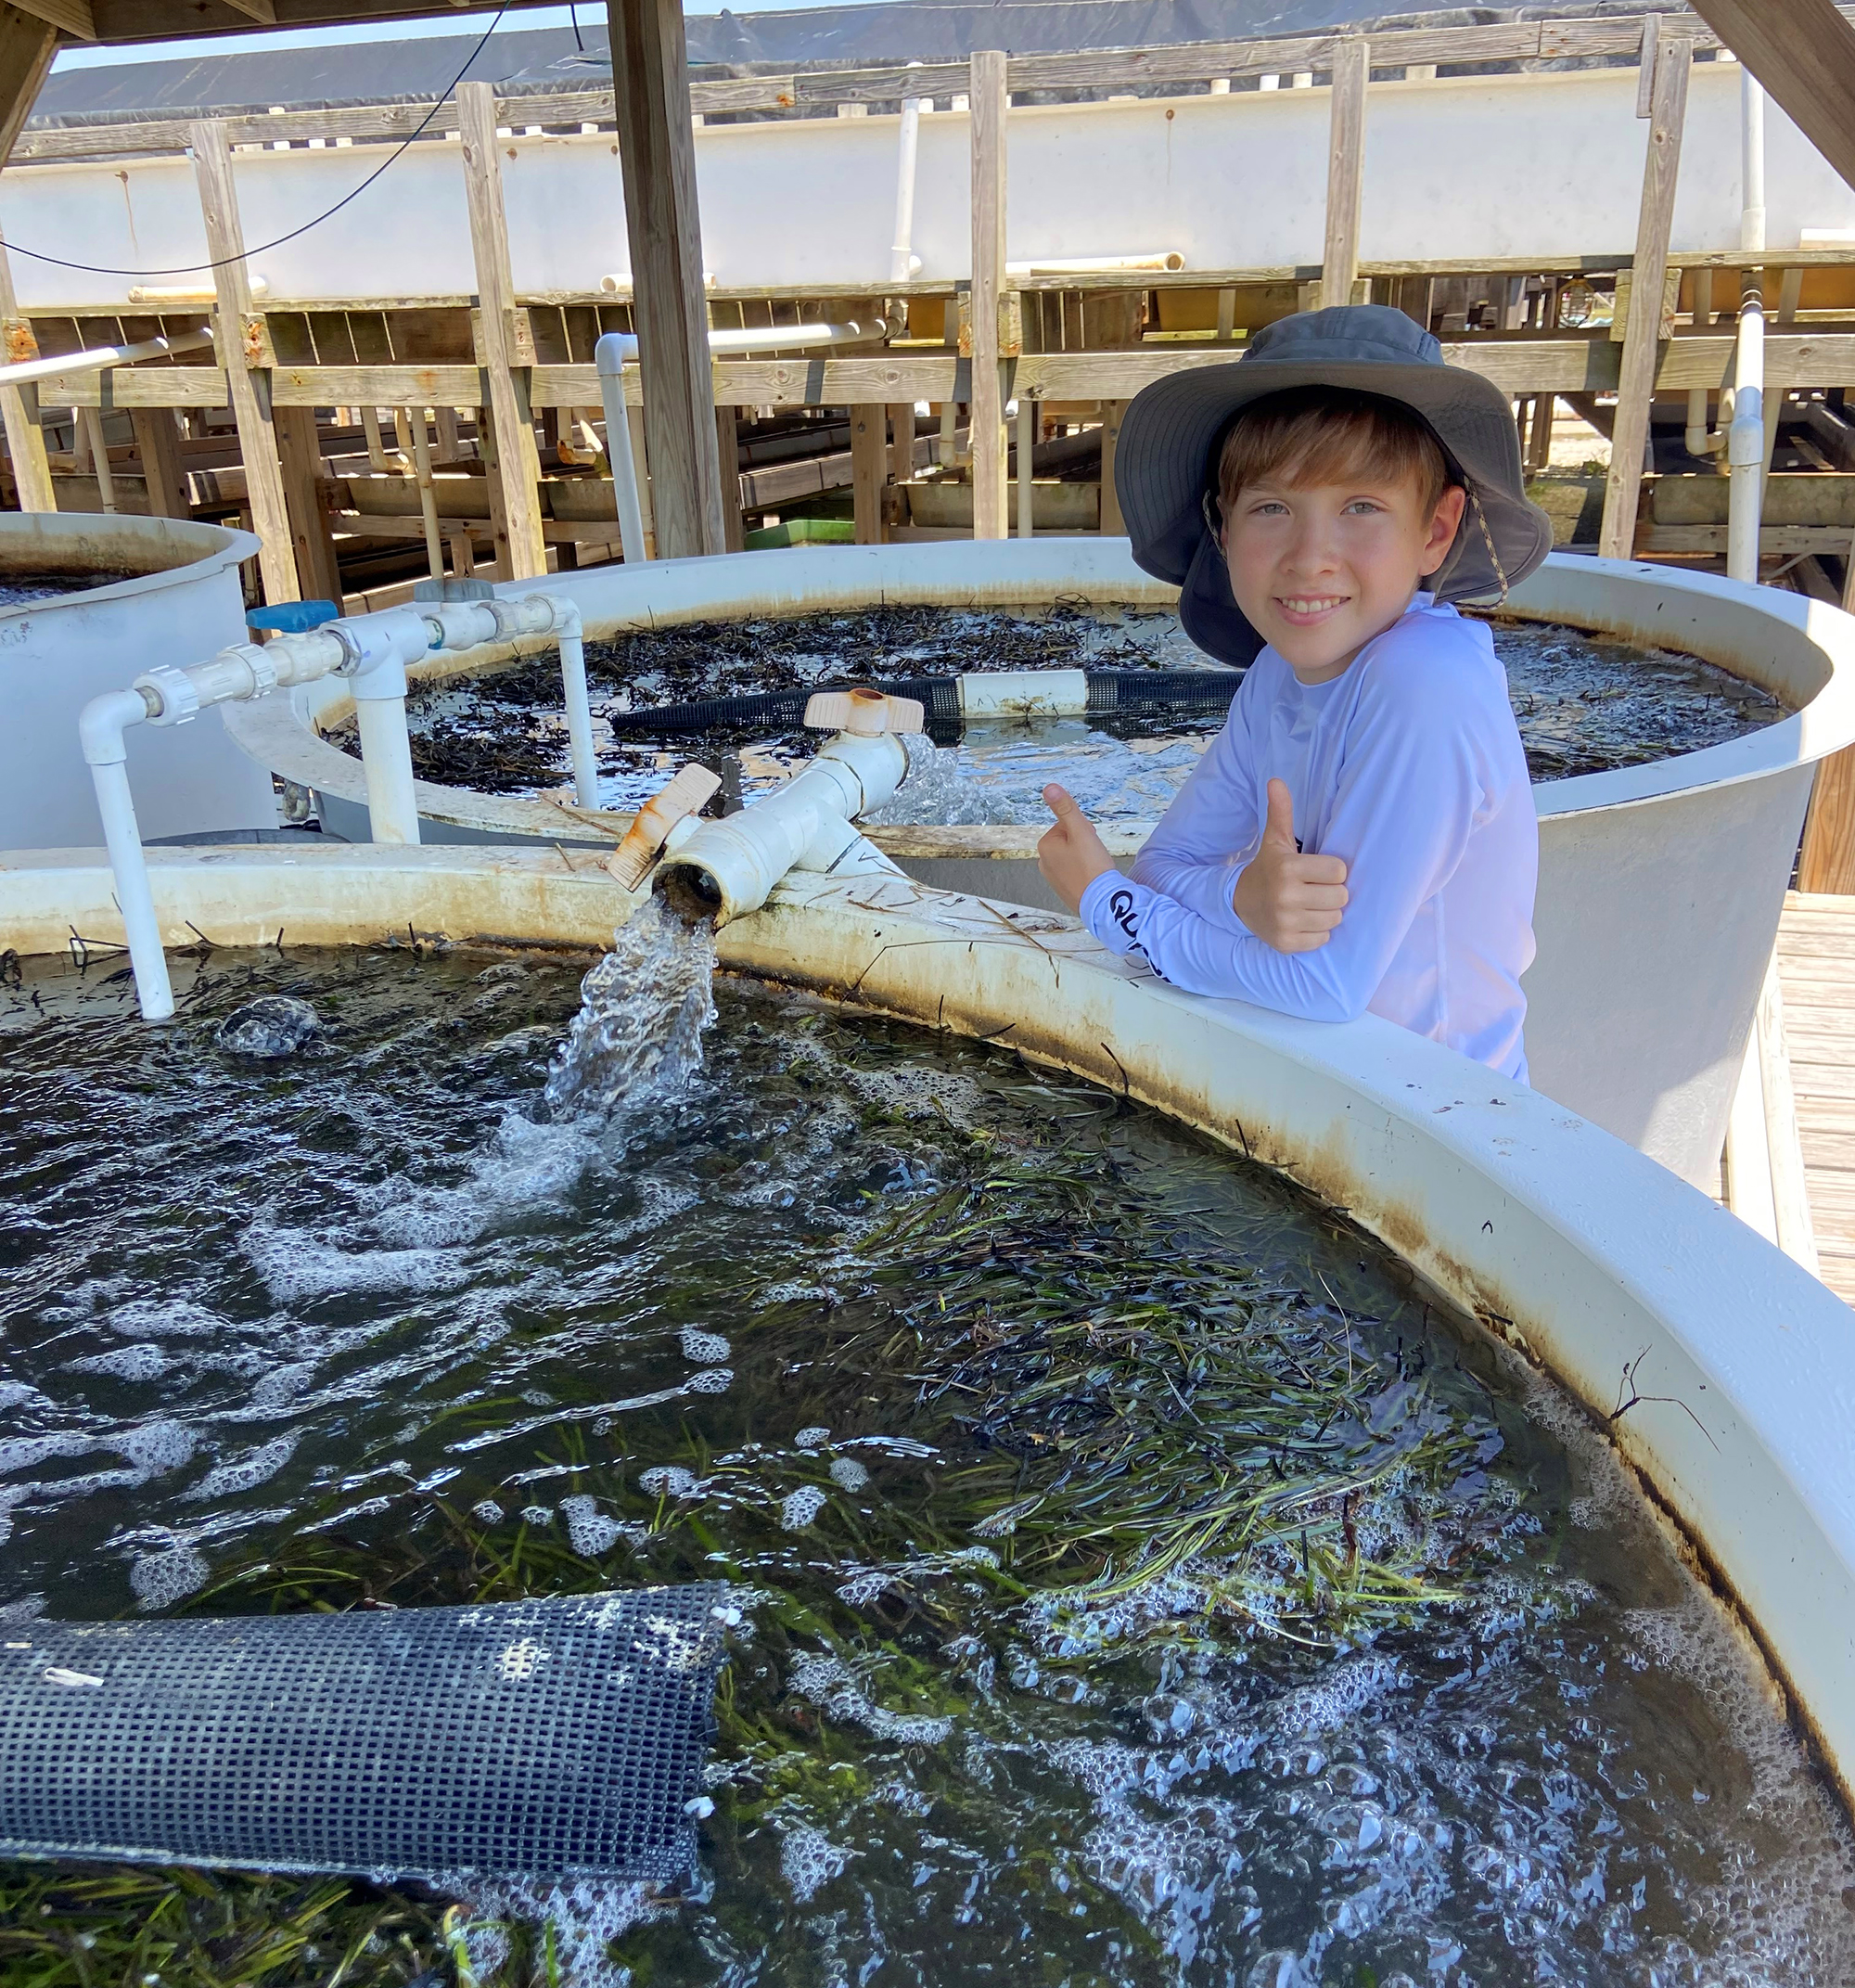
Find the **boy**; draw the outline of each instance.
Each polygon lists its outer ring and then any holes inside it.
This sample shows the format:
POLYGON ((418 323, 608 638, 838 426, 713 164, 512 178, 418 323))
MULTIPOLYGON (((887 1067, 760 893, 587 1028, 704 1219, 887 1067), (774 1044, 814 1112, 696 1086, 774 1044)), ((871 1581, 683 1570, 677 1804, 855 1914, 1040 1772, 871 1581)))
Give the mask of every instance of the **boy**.
POLYGON ((1265 328, 1237 364, 1174 376, 1144 390, 1127 412, 1116 453, 1117 489, 1141 567, 1179 584, 1184 629, 1220 661, 1249 664, 1226 723, 1124 879, 1073 800, 1057 786, 1044 789, 1057 822, 1039 844, 1042 873, 1098 940, 1116 953, 1138 952, 1162 979, 1194 994, 1240 998, 1309 1020, 1349 1020, 1369 1010, 1525 1082, 1521 975, 1531 961, 1538 835, 1528 769, 1488 628, 1459 617, 1449 600, 1508 589, 1550 551, 1550 522, 1525 499, 1516 427, 1505 396, 1482 378, 1443 366, 1439 341, 1399 311, 1354 305, 1299 314, 1265 328))

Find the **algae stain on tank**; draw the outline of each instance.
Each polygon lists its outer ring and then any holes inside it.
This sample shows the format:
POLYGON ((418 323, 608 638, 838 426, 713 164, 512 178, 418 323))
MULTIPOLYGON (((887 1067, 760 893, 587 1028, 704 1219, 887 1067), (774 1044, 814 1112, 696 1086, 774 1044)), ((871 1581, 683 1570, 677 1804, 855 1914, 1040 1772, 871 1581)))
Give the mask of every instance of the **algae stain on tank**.
MULTIPOLYGON (((540 1914, 573 1978, 678 1984, 868 1979, 956 1984, 1029 1974, 1098 1983, 1842 1982, 1852 1967, 1849 1840, 1742 1660, 1578 1410, 1437 1307, 1386 1252, 1281 1182, 1089 1085, 1043 1076, 1004 1053, 727 985, 712 1029, 700 950, 647 920, 577 989, 583 962, 217 953, 184 982, 174 1028, 138 1030, 125 984, 37 969, 1 1001, 8 1434, 0 1441, 0 1605, 79 1616, 174 1604, 221 1611, 431 1603, 723 1578, 736 1597, 697 1871, 676 1896, 474 1893, 452 1929, 508 1982, 547 1978, 540 1914), (220 1023, 262 995, 308 1001, 318 1020, 290 1057, 259 1060, 221 1045, 220 1023)), ((369 1985, 451 1964, 439 1906, 334 1884, 316 1941, 369 1985)), ((56 1956, 82 1930, 122 1977, 147 1913, 73 1890, 78 1874, 0 1870, 0 1934, 56 1956)), ((160 1966, 163 1981, 208 1980, 218 1941, 275 1936, 275 1891, 211 1879, 212 1910, 160 1966)))

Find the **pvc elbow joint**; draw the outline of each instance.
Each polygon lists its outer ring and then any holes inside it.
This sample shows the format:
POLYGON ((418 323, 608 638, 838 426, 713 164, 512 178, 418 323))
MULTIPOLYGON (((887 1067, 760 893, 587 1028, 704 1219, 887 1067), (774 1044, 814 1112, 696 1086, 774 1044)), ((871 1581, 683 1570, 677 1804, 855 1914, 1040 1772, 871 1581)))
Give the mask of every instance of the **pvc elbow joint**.
POLYGON ((86 763, 92 766, 120 764, 126 761, 125 728, 149 717, 153 708, 147 696, 135 688, 105 692, 90 699, 80 713, 79 738, 86 763))

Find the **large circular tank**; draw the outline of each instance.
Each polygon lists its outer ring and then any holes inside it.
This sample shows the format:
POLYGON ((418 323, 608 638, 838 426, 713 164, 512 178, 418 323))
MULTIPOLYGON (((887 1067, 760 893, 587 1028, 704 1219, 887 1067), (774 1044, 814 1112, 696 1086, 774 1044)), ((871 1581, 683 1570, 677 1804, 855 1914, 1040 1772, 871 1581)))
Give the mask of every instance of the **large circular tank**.
MULTIPOLYGON (((246 637, 238 565, 259 549, 253 534, 195 521, 124 515, 22 514, 0 513, 0 686, 6 698, 6 723, 0 730, 0 848, 87 846, 100 841, 101 827, 78 739, 78 714, 93 695, 122 687, 152 665, 186 666, 246 637)), ((138 728, 130 750, 137 813, 145 836, 156 839, 195 831, 275 827, 277 819, 269 772, 229 746, 219 713, 210 709, 184 726, 138 728)))
MULTIPOLYGON (((1558 555, 1512 595, 1509 611, 1693 653, 1771 692, 1794 714, 1733 741, 1670 759, 1536 785, 1542 836, 1537 961, 1527 978, 1529 1061, 1538 1087, 1714 1193, 1728 1109, 1798 841, 1816 759, 1855 739, 1855 620, 1802 596, 1657 566, 1558 555)), ((1083 538, 836 549, 809 558, 774 551, 550 576, 545 586, 579 601, 589 638, 608 639, 633 627, 905 603, 991 607, 1072 599, 1172 607, 1177 594, 1133 567, 1124 540, 1083 538)), ((342 686, 333 679, 227 712, 227 728, 262 765, 319 791, 337 833, 365 837, 365 789, 359 763, 324 741, 316 729, 346 715, 342 686)), ((923 882, 1034 905, 1052 904, 1034 866, 1035 828, 970 827, 879 829, 874 838, 923 882)), ((427 840, 588 840, 585 816, 553 801, 498 798, 423 783, 418 791, 427 840)), ((480 650, 434 662, 434 676, 495 667, 509 652, 480 650)), ((1120 846, 1132 852, 1143 835, 1124 829, 1120 846)))
MULTIPOLYGON (((1846 1466, 1848 1402, 1855 1398, 1855 1341, 1841 1301, 1710 1199, 1540 1094, 1473 1068, 1450 1051, 1375 1018, 1331 1029, 1177 992, 1114 958, 1068 921, 932 891, 903 879, 838 880, 795 873, 767 907, 722 930, 723 967, 975 1038, 1009 1041, 1030 1059, 1081 1072, 1292 1175, 1378 1237, 1490 1333, 1544 1366, 1582 1403, 1691 1546, 1695 1564, 1756 1645, 1846 1798, 1855 1776, 1855 1491, 1846 1466)), ((168 944, 268 945, 281 923, 301 946, 464 943, 602 948, 630 908, 595 851, 336 846, 156 850, 151 858, 155 901, 168 944)), ((61 950, 70 925, 105 939, 121 932, 109 868, 93 853, 64 851, 11 857, 0 874, 0 944, 28 955, 61 950)))

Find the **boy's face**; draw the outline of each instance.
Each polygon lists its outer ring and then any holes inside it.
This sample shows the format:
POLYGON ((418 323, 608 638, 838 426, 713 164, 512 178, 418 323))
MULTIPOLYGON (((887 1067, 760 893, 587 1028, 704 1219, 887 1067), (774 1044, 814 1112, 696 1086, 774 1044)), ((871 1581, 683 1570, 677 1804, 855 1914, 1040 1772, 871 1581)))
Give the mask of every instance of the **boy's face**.
POLYGON ((1224 545, 1233 595, 1251 624, 1308 685, 1326 681, 1341 673, 1363 646, 1402 616, 1420 583, 1439 567, 1455 537, 1466 499, 1463 490, 1452 486, 1431 512, 1414 475, 1401 481, 1373 481, 1291 487, 1274 479, 1246 483, 1225 513, 1224 545))

